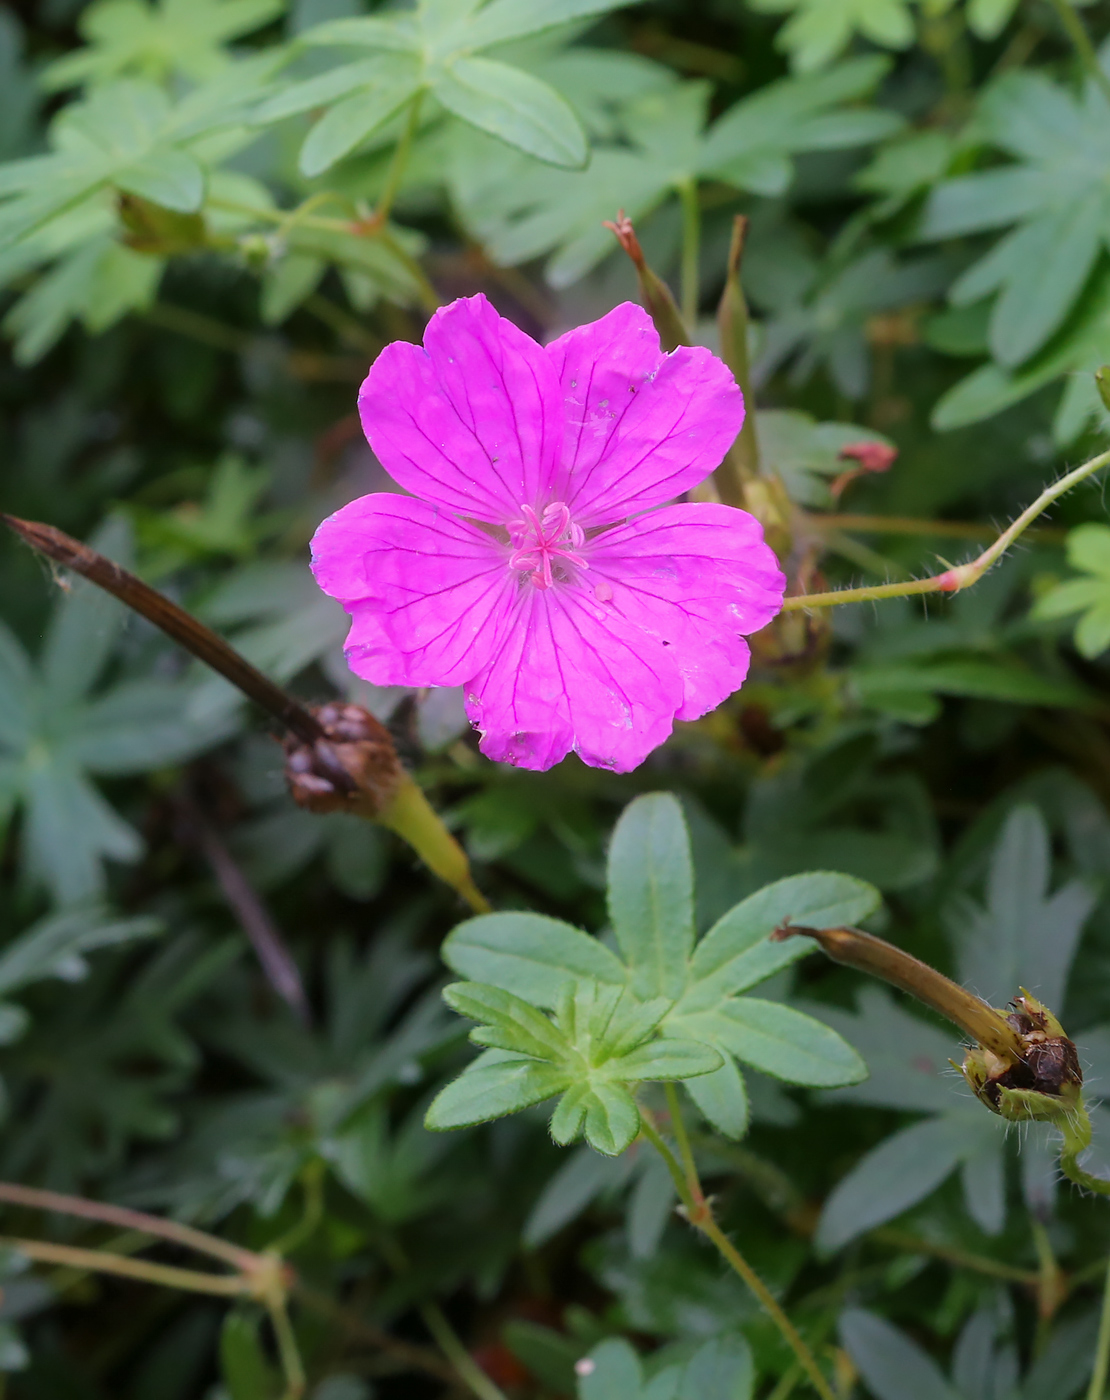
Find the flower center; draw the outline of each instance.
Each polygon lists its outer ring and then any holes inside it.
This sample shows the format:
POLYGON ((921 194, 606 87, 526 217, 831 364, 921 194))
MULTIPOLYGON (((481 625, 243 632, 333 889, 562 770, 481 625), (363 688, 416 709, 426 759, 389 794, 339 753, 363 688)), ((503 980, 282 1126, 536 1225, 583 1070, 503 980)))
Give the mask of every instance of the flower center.
POLYGON ((582 569, 589 567, 586 560, 575 551, 582 546, 585 537, 582 528, 572 523, 568 507, 562 501, 545 506, 541 516, 528 504, 521 507, 521 519, 509 523, 508 528, 514 551, 509 560, 510 567, 527 573, 532 584, 541 589, 550 588, 556 579, 565 579, 567 574, 557 561, 563 560, 582 569))

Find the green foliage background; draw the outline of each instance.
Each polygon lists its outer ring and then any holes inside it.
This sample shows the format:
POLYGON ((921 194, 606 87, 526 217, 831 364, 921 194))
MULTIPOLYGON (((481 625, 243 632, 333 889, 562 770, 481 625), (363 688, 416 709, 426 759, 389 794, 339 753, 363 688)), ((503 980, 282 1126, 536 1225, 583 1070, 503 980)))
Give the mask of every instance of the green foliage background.
MULTIPOLYGON (((1100 486, 1089 482, 979 586, 955 598, 795 614, 758 641, 745 689, 623 778, 567 762, 544 776, 495 767, 478 755, 453 692, 416 694, 354 682, 341 655, 345 617, 314 589, 305 546, 317 522, 382 479, 352 417, 366 365, 386 341, 418 337, 436 301, 484 290, 504 313, 541 339, 638 295, 633 270, 602 223, 623 208, 654 266, 715 345, 732 216, 751 217, 744 277, 764 469, 785 484, 797 519, 788 567, 798 589, 885 581, 962 559, 1066 466, 1104 448, 1110 423, 1092 373, 1110 357, 1110 4, 1047 0, 29 0, 0 7, 0 508, 89 539, 229 636, 260 667, 313 703, 339 694, 371 707, 467 849, 483 889, 508 923, 460 922, 463 910, 379 827, 295 808, 266 725, 223 683, 92 588, 54 577, 24 547, 0 540, 0 1177, 164 1212, 259 1249, 285 1248, 311 1295, 296 1306, 313 1400, 462 1394, 436 1344, 442 1315, 506 1396, 582 1400, 779 1400, 804 1388, 781 1338, 715 1256, 675 1216, 672 1184, 637 1133, 629 1083, 687 1080, 695 1152, 724 1224, 774 1290, 823 1362, 871 1400, 1068 1400, 1087 1385, 1110 1214, 1055 1182, 1049 1131, 1018 1137, 960 1091, 955 1036, 922 1010, 800 949, 771 965, 766 886, 830 870, 849 914, 1003 1005, 1021 984, 1043 996, 1075 1035, 1096 1101, 1110 1074, 1110 536, 1100 486), (548 1107, 494 1118, 446 1085, 472 1060, 464 1024, 477 1021, 479 1069, 531 1056, 534 1095, 562 1094, 554 1145, 548 1107), (267 918, 299 968, 307 1009, 299 1020, 254 955, 243 920, 267 918), (645 851, 672 882, 658 966, 634 945, 645 851), (597 997, 654 997, 655 1021, 613 1022, 625 1040, 586 1046, 597 997), (895 465, 838 490, 844 444, 878 439, 898 449, 895 465), (1064 20, 1078 15, 1105 65, 1101 81, 1075 52, 1064 20), (237 902, 216 879, 212 844, 246 876, 237 902), (596 981, 552 992, 568 965, 596 981)), ((31 1272, 17 1252, 2 1255, 0 1391, 19 1400, 275 1400, 282 1392, 261 1314, 188 1295, 56 1269, 31 1272)), ((101 1228, 7 1209, 4 1232, 127 1250, 136 1244, 101 1228)), ((1096 1110, 1093 1167, 1110 1167, 1110 1114, 1096 1110)))

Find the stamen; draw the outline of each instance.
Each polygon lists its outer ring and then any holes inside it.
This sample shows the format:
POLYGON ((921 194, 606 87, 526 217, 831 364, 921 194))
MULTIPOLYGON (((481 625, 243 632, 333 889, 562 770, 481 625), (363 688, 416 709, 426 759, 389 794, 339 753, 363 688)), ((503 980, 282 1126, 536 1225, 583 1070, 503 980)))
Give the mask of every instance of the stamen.
POLYGON ((562 501, 547 504, 540 515, 531 505, 521 505, 521 519, 510 522, 508 526, 511 541, 515 548, 509 560, 510 568, 528 572, 531 583, 540 589, 548 589, 557 581, 553 571, 553 560, 562 559, 581 569, 589 568, 587 562, 576 550, 586 541, 583 530, 571 521, 569 508, 562 501))

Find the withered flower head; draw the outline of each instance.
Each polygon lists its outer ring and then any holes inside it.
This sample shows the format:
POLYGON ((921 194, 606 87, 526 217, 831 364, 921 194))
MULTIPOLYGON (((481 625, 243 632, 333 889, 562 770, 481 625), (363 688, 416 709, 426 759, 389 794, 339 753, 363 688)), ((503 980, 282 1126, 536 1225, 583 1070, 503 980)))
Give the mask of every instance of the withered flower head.
POLYGON ((1006 1018, 1021 1040, 1022 1052, 1018 1060, 996 1054, 980 1045, 968 1050, 960 1070, 979 1099, 993 1111, 1010 1121, 1055 1121, 1081 1108, 1082 1073, 1075 1046, 1054 1014, 1022 988, 1006 1018))
POLYGON ((341 810, 374 817, 390 805, 404 774, 391 738, 384 726, 362 706, 335 701, 313 711, 327 737, 310 744, 290 735, 285 739, 286 777, 292 795, 297 804, 319 815, 341 810))

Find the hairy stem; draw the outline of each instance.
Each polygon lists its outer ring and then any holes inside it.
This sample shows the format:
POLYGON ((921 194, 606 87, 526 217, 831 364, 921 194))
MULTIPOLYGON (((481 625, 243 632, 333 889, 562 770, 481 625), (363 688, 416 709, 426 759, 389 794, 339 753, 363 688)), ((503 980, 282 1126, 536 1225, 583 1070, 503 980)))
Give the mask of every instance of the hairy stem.
POLYGON ((1070 41, 1089 75, 1097 83, 1105 97, 1110 101, 1110 78, 1100 64, 1098 55, 1082 21, 1069 0, 1051 0, 1070 41))
POLYGON ((1078 1159, 1090 1146, 1092 1134, 1090 1121, 1086 1110, 1081 1107, 1074 1112, 1057 1120, 1055 1125, 1061 1132, 1063 1139, 1059 1162, 1062 1173, 1075 1184, 1096 1194, 1110 1196, 1110 1179, 1097 1177, 1087 1172, 1080 1164, 1078 1159))
POLYGON ((1105 1281, 1093 1369, 1087 1395, 1087 1400, 1104 1400, 1108 1373, 1110 1369, 1110 1263, 1108 1263, 1105 1281))
POLYGON ((995 541, 974 560, 928 578, 891 584, 860 587, 808 595, 797 595, 784 600, 783 611, 829 607, 852 602, 870 601, 938 592, 954 593, 972 585, 980 579, 1039 515, 1073 487, 1110 463, 1110 451, 1105 451, 1065 475, 1042 492, 995 541))
POLYGON ((680 1153, 685 1161, 681 1164, 658 1130, 648 1110, 640 1106, 641 1129, 644 1136, 660 1154, 670 1173, 690 1224, 707 1238, 754 1295, 771 1318, 822 1400, 836 1400, 835 1394, 820 1370, 812 1353, 764 1282, 721 1229, 715 1218, 711 1204, 705 1197, 689 1146, 677 1094, 671 1086, 667 1086, 668 1106, 680 1153))
POLYGON ((701 217, 696 179, 683 180, 678 189, 682 210, 681 297, 682 315, 686 325, 692 329, 696 324, 699 304, 699 273, 701 217))

